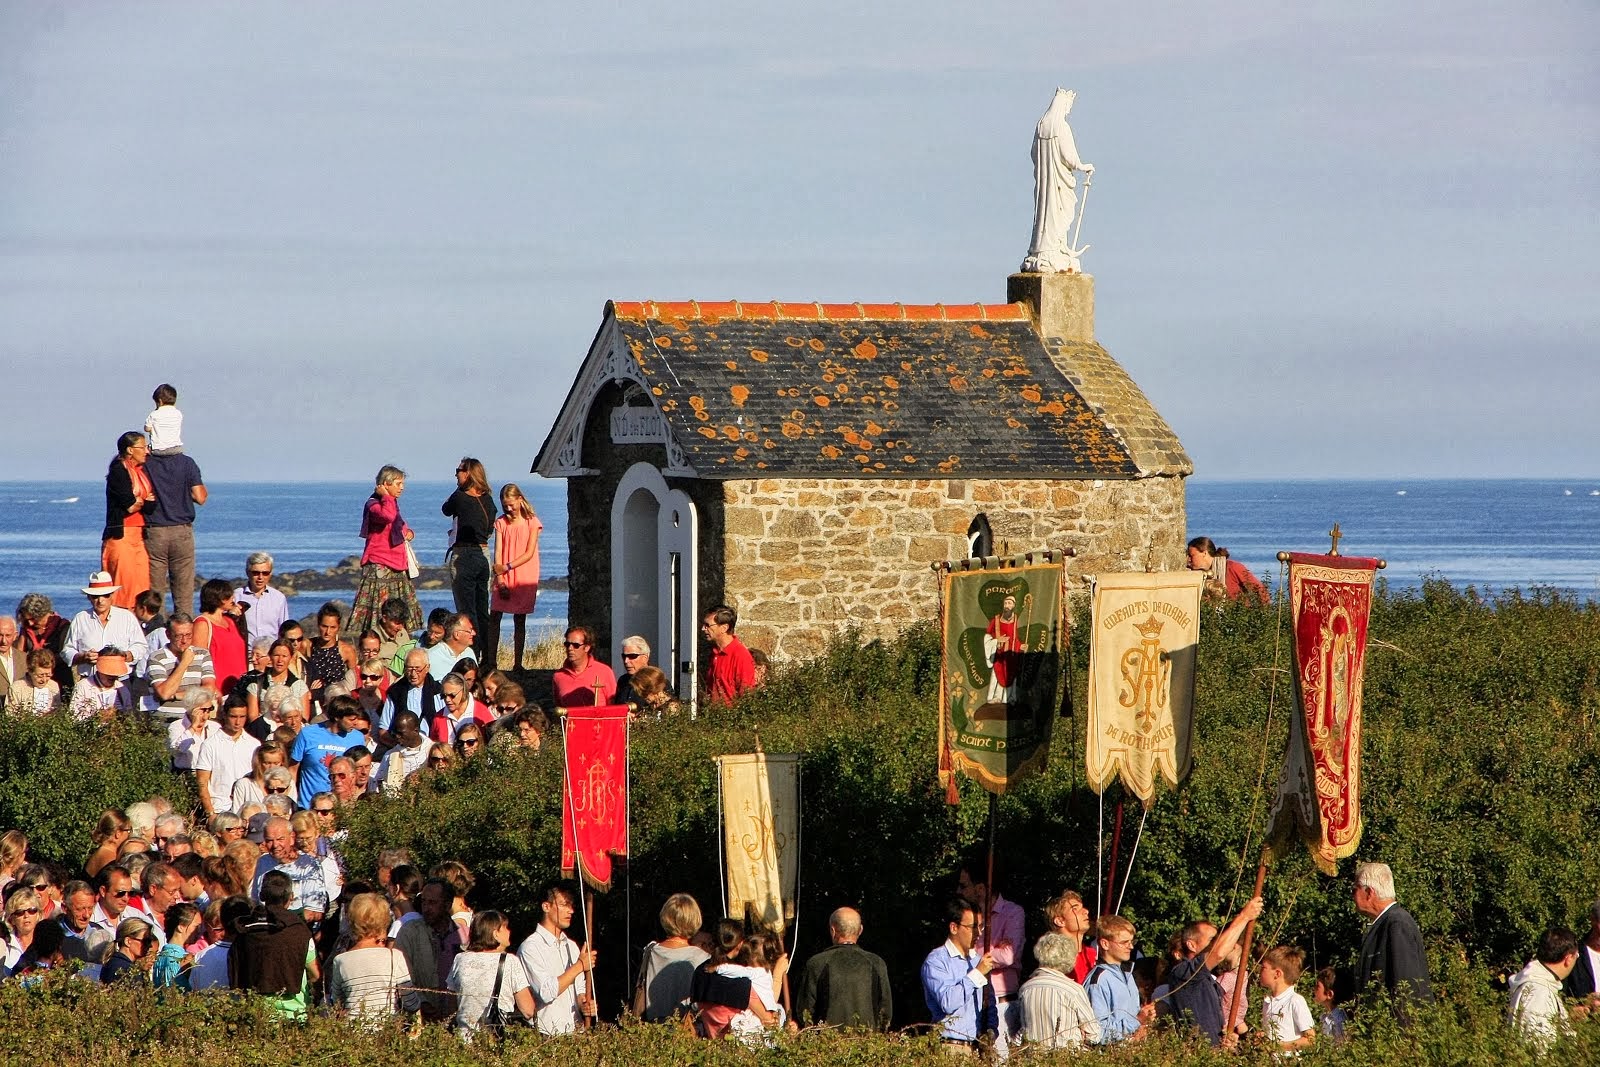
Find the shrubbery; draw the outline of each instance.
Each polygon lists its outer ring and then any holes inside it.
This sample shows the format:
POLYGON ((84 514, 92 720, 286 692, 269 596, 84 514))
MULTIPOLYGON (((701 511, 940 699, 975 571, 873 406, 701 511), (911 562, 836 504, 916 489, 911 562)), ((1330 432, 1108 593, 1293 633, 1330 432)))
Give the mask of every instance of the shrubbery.
POLYGON ((60 713, 42 717, 7 715, 0 719, 0 828, 20 828, 28 836, 31 856, 58 860, 73 870, 80 866, 91 850, 90 834, 100 813, 107 808, 122 808, 157 794, 169 797, 180 812, 194 803, 194 791, 189 778, 173 776, 165 738, 129 720, 107 724, 78 722, 60 713))
MULTIPOLYGON (((1452 1007, 1468 1030, 1504 1008, 1485 975, 1521 965, 1540 929, 1555 922, 1582 928, 1582 913, 1600 892, 1600 758, 1600 610, 1549 594, 1506 594, 1491 601, 1433 582, 1417 593, 1380 597, 1372 622, 1366 683, 1363 858, 1391 863, 1404 901, 1430 941, 1436 974, 1453 976, 1452 1007)), ((948 807, 933 775, 938 639, 924 626, 888 643, 843 636, 817 661, 789 668, 733 711, 635 727, 631 751, 633 794, 631 905, 623 881, 596 906, 603 1003, 623 1000, 627 957, 656 935, 655 912, 668 892, 689 890, 712 916, 719 912, 714 754, 753 750, 802 752, 804 806, 798 960, 824 944, 826 914, 842 902, 863 908, 866 945, 885 956, 898 989, 897 1023, 925 1018, 916 977, 920 960, 942 935, 931 919, 951 887, 954 858, 983 835, 986 795, 967 782, 959 808, 948 807)), ((1243 899, 1256 864, 1265 796, 1275 782, 1292 709, 1285 674, 1267 727, 1274 668, 1289 669, 1276 606, 1206 613, 1199 666, 1195 773, 1180 791, 1162 793, 1150 812, 1123 911, 1139 924, 1142 948, 1157 953, 1177 926, 1193 915, 1219 916, 1243 899)), ((501 754, 413 788, 401 800, 366 804, 350 820, 352 870, 370 870, 379 847, 407 845, 425 865, 450 856, 464 860, 480 878, 479 901, 508 909, 521 936, 533 921, 533 887, 556 874, 559 842, 560 740, 552 733, 540 755, 501 754)), ((0 824, 26 827, 39 853, 79 861, 96 812, 155 792, 164 760, 153 737, 9 720, 0 742, 0 824)), ((1050 770, 1000 801, 1001 892, 1031 908, 1065 885, 1095 902, 1097 798, 1082 786, 1082 714, 1058 724, 1050 770)), ((1259 942, 1291 941, 1308 950, 1308 964, 1347 963, 1360 941, 1347 879, 1327 879, 1298 852, 1271 870, 1259 942)), ((1081 710, 1088 647, 1080 624, 1073 675, 1081 710)), ((635 1043, 670 1039, 618 1034, 613 1063, 634 1057, 635 1043)), ((1500 1045, 1481 1043, 1457 1062, 1504 1062, 1500 1045)), ((861 1062, 886 1063, 914 1053, 876 1046, 861 1062)), ((1123 845, 1124 863, 1140 813, 1130 802, 1123 845)), ((1352 1062, 1341 1053, 1319 1051, 1299 1062, 1352 1062)), ((1437 1041, 1458 1040, 1441 1020, 1437 1041)))

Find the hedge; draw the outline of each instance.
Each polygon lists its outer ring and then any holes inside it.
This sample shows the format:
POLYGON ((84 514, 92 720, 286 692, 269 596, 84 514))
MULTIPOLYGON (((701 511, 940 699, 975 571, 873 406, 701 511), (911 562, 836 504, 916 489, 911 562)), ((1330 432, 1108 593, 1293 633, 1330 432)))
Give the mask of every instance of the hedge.
MULTIPOLYGON (((1491 599, 1435 581, 1414 593, 1379 593, 1372 622, 1366 685, 1365 836, 1357 859, 1383 859, 1395 868, 1400 895, 1428 937, 1436 972, 1464 958, 1487 975, 1520 967, 1541 929, 1556 922, 1582 929, 1585 909, 1600 893, 1600 742, 1600 609, 1549 592, 1507 593, 1491 599)), ((618 1005, 639 948, 656 935, 654 914, 667 893, 691 891, 710 915, 719 913, 714 754, 763 748, 802 753, 804 807, 797 960, 822 947, 827 912, 848 902, 865 913, 865 945, 885 956, 897 986, 897 1022, 925 1019, 916 977, 919 960, 943 937, 932 918, 952 887, 955 858, 984 834, 987 795, 965 783, 959 807, 948 807, 932 773, 939 650, 931 627, 917 627, 891 642, 842 635, 820 659, 788 668, 732 711, 639 726, 633 732, 632 872, 596 908, 602 1004, 618 1005)), ((1234 607, 1205 614, 1199 663, 1195 772, 1180 790, 1161 793, 1149 814, 1122 912, 1139 924, 1141 948, 1153 954, 1193 915, 1223 916, 1244 897, 1260 847, 1245 826, 1261 817, 1258 776, 1270 790, 1283 752, 1289 703, 1282 673, 1288 660, 1277 607, 1234 607)), ((351 870, 370 871, 380 847, 408 846, 423 864, 459 857, 479 876, 475 903, 507 909, 521 937, 534 920, 534 887, 557 873, 560 741, 553 733, 539 755, 497 754, 411 788, 400 800, 365 803, 349 820, 351 870)), ((11 725, 0 739, 0 824, 27 828, 39 853, 79 861, 98 809, 155 792, 155 739, 68 725, 11 725), (84 762, 117 770, 108 784, 84 773, 84 762)), ((1040 932, 1034 907, 1064 886, 1077 887, 1094 904, 1098 802, 1082 783, 1082 717, 1058 722, 1050 769, 999 802, 1000 889, 1030 909, 1030 936, 1040 932)), ((1349 962, 1361 937, 1346 879, 1326 879, 1298 852, 1271 870, 1259 942, 1292 941, 1307 950, 1310 965, 1349 962)), ((1081 709, 1088 648, 1081 624, 1074 639, 1074 682, 1081 709)), ((1134 802, 1126 814, 1124 858, 1140 815, 1134 802)))

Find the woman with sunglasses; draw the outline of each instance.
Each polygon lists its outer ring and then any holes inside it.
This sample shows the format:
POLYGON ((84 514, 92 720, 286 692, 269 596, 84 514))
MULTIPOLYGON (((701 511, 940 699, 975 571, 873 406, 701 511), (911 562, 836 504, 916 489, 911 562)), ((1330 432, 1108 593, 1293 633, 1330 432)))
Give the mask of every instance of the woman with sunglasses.
POLYGON ((131 836, 131 823, 122 811, 115 809, 105 809, 97 821, 95 828, 91 833, 93 848, 84 865, 85 874, 91 879, 97 876, 105 866, 116 861, 121 847, 131 836))
POLYGON ((429 751, 424 770, 437 774, 446 773, 454 768, 456 764, 456 755, 454 750, 449 744, 440 742, 432 742, 429 751))
POLYGON ((458 757, 464 761, 482 754, 485 742, 483 729, 475 723, 469 722, 461 727, 457 732, 453 746, 458 757))
POLYGON ((385 664, 381 658, 375 656, 362 660, 357 669, 357 687, 353 695, 367 714, 369 723, 380 722, 387 689, 385 664))
POLYGON ((232 793, 232 810, 242 814, 246 805, 263 803, 266 795, 266 774, 271 770, 284 768, 286 761, 286 750, 274 740, 261 743, 252 756, 252 769, 250 775, 240 779, 235 783, 232 793))
POLYGON ((44 905, 38 892, 31 888, 23 887, 16 890, 5 903, 5 919, 10 932, 6 945, 5 974, 9 975, 32 945, 35 931, 42 916, 44 905))
POLYGON ((194 754, 205 740, 222 731, 214 717, 219 707, 219 694, 214 690, 204 685, 185 687, 179 694, 180 701, 185 710, 183 717, 168 726, 168 744, 174 772, 192 772, 194 754))

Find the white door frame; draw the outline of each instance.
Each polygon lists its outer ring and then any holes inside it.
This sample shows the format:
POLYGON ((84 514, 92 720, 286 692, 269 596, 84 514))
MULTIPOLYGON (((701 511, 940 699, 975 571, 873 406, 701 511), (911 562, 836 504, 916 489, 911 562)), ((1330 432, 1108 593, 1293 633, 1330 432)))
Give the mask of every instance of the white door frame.
POLYGON ((652 661, 667 675, 680 702, 691 708, 696 697, 699 637, 698 596, 697 511, 691 498, 681 490, 670 489, 658 467, 640 461, 630 467, 619 482, 613 498, 611 517, 611 614, 613 630, 613 669, 622 673, 621 640, 629 635, 618 630, 624 617, 629 540, 625 519, 627 503, 636 492, 647 491, 658 505, 654 572, 657 583, 657 617, 651 630, 642 635, 651 643, 652 661))

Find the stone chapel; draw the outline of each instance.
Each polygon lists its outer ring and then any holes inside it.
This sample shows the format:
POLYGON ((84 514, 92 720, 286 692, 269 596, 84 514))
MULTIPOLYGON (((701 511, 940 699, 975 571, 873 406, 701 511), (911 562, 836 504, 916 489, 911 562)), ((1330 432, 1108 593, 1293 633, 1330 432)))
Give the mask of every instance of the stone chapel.
POLYGON ((570 620, 595 628, 599 655, 620 669, 620 639, 641 633, 682 699, 694 699, 701 652, 699 625, 703 610, 725 601, 736 608, 743 642, 786 661, 813 655, 846 626, 880 637, 936 615, 938 582, 929 564, 967 557, 978 531, 987 531, 995 554, 1071 547, 1070 580, 1101 571, 1181 568, 1185 533, 1184 479, 1193 468, 1178 438, 1123 368, 1094 340, 1094 278, 1082 273, 1026 273, 1010 276, 1006 303, 954 305, 611 301, 532 471, 568 481, 570 620))

